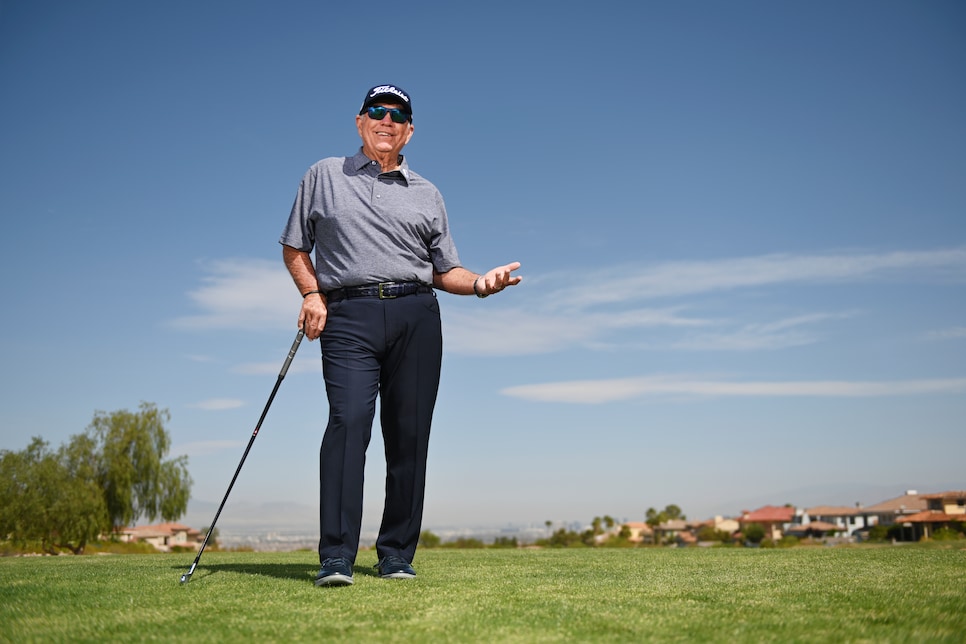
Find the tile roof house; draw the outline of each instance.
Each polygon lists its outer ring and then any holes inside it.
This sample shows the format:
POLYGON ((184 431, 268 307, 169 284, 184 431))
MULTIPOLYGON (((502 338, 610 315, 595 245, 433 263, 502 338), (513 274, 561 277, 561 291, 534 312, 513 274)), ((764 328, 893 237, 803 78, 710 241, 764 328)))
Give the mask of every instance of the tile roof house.
POLYGON ((650 542, 653 536, 653 529, 645 522, 628 522, 623 524, 630 532, 628 539, 631 543, 635 543, 650 542))
POLYGON ((932 511, 939 511, 952 516, 960 515, 966 521, 966 491, 947 491, 939 493, 920 495, 920 498, 926 501, 928 509, 932 511))
POLYGON ((926 502, 927 506, 926 510, 909 515, 903 515, 898 522, 905 529, 909 528, 913 541, 922 538, 930 538, 935 531, 944 527, 949 527, 951 523, 966 523, 966 491, 948 491, 940 493, 923 495, 919 497, 926 502))
POLYGON ((869 525, 891 525, 900 521, 903 516, 914 514, 928 509, 927 501, 915 490, 907 490, 904 495, 870 506, 859 509, 860 513, 865 517, 869 525))
POLYGON ((816 537, 820 538, 839 533, 844 532, 845 529, 836 524, 818 520, 803 524, 798 524, 787 529, 785 534, 801 537, 816 537))
POLYGON ((796 512, 795 508, 790 506, 773 506, 767 505, 753 511, 743 511, 738 520, 742 527, 754 523, 761 524, 765 529, 767 539, 778 540, 783 536, 783 531, 793 524, 796 512))
POLYGON ((122 528, 117 534, 118 538, 123 542, 142 542, 151 544, 158 550, 162 552, 170 552, 173 547, 178 546, 195 549, 199 549, 204 538, 203 533, 190 527, 175 523, 164 523, 151 525, 122 528))
POLYGON ((870 523, 868 515, 864 514, 859 507, 837 506, 814 506, 798 512, 798 522, 805 527, 815 522, 830 524, 837 528, 836 532, 843 532, 850 537, 857 530, 869 527, 875 523, 870 523))
POLYGON ((690 525, 686 520, 680 519, 673 519, 661 523, 653 528, 654 539, 654 543, 661 544, 681 541, 682 535, 688 535, 692 537, 691 541, 695 541, 689 531, 690 525))

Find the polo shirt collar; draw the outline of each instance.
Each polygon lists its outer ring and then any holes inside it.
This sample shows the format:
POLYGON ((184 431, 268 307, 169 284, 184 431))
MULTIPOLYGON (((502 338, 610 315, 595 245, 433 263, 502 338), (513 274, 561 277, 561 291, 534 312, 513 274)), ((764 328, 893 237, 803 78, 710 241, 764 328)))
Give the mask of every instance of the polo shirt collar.
MULTIPOLYGON (((360 147, 359 151, 352 157, 351 164, 353 168, 356 172, 360 171, 365 167, 373 163, 373 160, 365 155, 360 147)), ((400 168, 395 172, 398 172, 408 184, 410 176, 410 171, 408 167, 408 163, 405 156, 401 155, 400 168)))

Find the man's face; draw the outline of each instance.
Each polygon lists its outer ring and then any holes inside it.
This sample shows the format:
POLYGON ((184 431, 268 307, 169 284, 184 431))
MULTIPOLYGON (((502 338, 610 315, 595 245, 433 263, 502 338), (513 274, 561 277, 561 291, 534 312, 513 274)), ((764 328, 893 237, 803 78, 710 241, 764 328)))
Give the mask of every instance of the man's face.
MULTIPOLYGON (((394 123, 388 113, 380 120, 374 120, 366 113, 356 116, 357 129, 363 142, 363 149, 370 158, 377 156, 392 156, 397 155, 413 136, 414 128, 410 121, 403 123, 394 123)), ((378 103, 374 105, 388 108, 401 107, 392 103, 378 103)))

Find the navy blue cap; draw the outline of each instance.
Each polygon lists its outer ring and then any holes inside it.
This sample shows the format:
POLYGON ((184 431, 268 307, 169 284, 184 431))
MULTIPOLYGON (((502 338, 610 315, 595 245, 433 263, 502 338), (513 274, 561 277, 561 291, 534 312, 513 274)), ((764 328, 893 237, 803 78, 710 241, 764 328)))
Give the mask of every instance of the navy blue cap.
POLYGON ((375 86, 368 91, 365 97, 361 108, 359 114, 363 113, 372 105, 378 103, 399 104, 402 110, 411 116, 412 112, 411 100, 409 94, 396 85, 385 84, 375 86))

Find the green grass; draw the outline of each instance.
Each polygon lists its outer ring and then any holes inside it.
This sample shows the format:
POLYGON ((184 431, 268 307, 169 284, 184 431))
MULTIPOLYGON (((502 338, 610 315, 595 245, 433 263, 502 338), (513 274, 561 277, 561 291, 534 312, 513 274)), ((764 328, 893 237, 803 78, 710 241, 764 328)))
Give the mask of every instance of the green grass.
POLYGON ((316 588, 312 582, 318 566, 314 552, 254 553, 206 552, 188 585, 178 583, 194 555, 102 555, 47 557, 9 557, 0 559, 0 641, 103 641, 112 640, 273 641, 277 642, 326 640, 422 642, 681 641, 879 642, 966 641, 966 552, 962 545, 942 547, 911 545, 856 548, 712 549, 421 550, 416 557, 416 580, 381 580, 373 573, 374 552, 361 552, 356 564, 354 587, 316 588))

